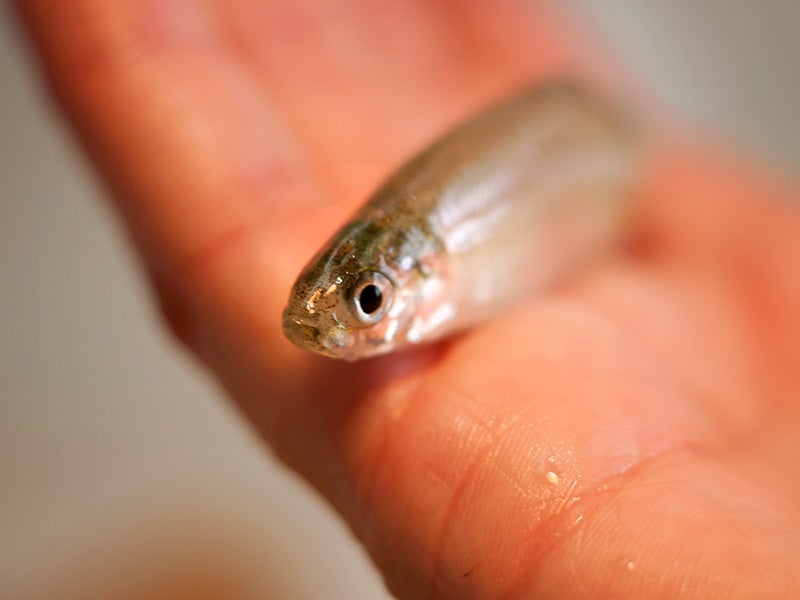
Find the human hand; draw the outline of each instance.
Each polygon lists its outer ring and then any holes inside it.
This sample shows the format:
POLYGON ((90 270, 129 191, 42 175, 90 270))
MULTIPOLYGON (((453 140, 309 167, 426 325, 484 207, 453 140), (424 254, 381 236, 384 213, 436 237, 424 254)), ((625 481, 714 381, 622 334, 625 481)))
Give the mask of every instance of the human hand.
POLYGON ((215 373, 277 454, 329 498, 370 552, 394 593, 403 598, 652 597, 792 597, 800 586, 794 565, 800 544, 798 453, 800 336, 800 214, 783 199, 791 194, 733 161, 684 145, 665 147, 654 157, 641 195, 635 244, 561 289, 453 340, 426 349, 356 364, 335 362, 301 352, 282 338, 279 318, 291 283, 308 257, 390 169, 456 120, 521 84, 575 67, 581 59, 564 24, 535 3, 474 3, 372 3, 256 2, 33 0, 19 2, 59 97, 108 184, 149 272, 168 322, 181 340, 215 373))

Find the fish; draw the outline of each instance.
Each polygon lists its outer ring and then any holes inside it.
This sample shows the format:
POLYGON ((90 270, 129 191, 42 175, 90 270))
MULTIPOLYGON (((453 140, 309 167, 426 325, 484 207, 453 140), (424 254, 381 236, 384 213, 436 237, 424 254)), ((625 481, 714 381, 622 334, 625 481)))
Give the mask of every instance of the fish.
POLYGON ((354 361, 429 343, 475 326, 524 301, 530 301, 620 242, 628 229, 640 148, 630 114, 613 102, 574 83, 553 83, 526 90, 484 111, 445 134, 409 160, 383 182, 362 207, 326 242, 301 272, 293 286, 281 320, 285 337, 299 348, 329 357, 354 361))

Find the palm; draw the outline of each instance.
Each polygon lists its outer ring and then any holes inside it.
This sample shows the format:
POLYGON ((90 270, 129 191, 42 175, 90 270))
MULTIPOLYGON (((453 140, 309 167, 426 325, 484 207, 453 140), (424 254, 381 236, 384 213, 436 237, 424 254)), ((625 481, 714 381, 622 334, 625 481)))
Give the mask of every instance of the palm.
POLYGON ((369 1, 334 9, 303 3, 185 2, 178 8, 144 8, 140 2, 62 3, 33 0, 21 3, 60 95, 109 183, 146 261, 169 321, 178 335, 216 372, 275 450, 331 499, 372 553, 394 591, 402 597, 480 597, 677 595, 682 589, 700 595, 787 592, 798 544, 796 499, 800 480, 785 468, 797 430, 796 373, 800 345, 790 334, 799 330, 800 277, 787 267, 800 259, 799 218, 788 209, 759 201, 778 192, 709 159, 685 148, 658 156, 642 198, 636 245, 556 293, 438 347, 355 365, 335 363, 296 351, 280 335, 280 312, 293 277, 321 241, 396 163, 471 109, 527 80, 578 67, 564 36, 540 9, 511 1, 487 17, 477 3, 398 3, 376 9, 369 1))

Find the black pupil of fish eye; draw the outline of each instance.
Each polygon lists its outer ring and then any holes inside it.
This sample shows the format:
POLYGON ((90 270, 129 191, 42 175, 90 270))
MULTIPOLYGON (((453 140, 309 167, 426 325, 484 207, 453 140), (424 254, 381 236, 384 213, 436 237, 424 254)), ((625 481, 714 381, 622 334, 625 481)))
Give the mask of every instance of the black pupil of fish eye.
POLYGON ((358 298, 361 309, 365 314, 370 315, 374 313, 380 309, 382 304, 382 292, 375 284, 368 284, 361 291, 358 298))

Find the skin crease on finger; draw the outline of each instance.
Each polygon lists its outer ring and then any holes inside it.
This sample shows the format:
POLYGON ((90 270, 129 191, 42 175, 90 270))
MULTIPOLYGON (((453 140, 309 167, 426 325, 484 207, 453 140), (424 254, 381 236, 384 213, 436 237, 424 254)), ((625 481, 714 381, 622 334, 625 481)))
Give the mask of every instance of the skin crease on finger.
POLYGON ((796 595, 798 481, 784 467, 797 457, 797 449, 777 441, 796 435, 798 332, 800 220, 795 209, 770 200, 794 195, 750 174, 738 164, 680 145, 653 158, 632 245, 552 294, 440 346, 357 365, 342 365, 300 353, 281 338, 279 314, 292 279, 318 244, 392 165, 462 115, 525 80, 564 69, 573 61, 546 12, 531 4, 504 3, 489 22, 478 4, 453 3, 428 16, 428 3, 395 4, 391 13, 372 14, 365 3, 326 22, 305 3, 77 2, 68 9, 42 0, 21 3, 59 95, 112 189, 180 337, 217 373, 245 413, 284 461, 307 477, 344 515, 400 598, 655 597, 747 597, 796 595), (420 72, 404 70, 406 40, 421 21, 431 30, 413 49, 420 72), (277 21, 283 35, 263 35, 277 21))

